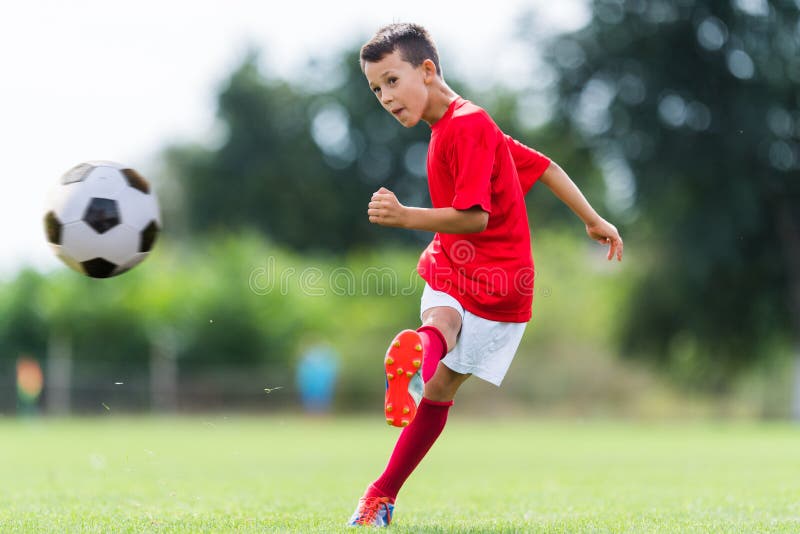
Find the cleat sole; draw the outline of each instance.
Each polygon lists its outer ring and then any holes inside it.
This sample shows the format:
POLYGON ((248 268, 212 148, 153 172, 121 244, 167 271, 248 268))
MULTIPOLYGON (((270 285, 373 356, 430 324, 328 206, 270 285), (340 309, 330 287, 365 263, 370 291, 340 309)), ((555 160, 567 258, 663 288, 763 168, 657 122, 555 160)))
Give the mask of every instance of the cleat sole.
POLYGON ((385 372, 387 379, 387 386, 385 396, 385 412, 387 424, 397 427, 404 427, 410 424, 416 414, 416 404, 408 389, 412 378, 418 371, 421 366, 420 350, 422 350, 421 339, 418 333, 412 330, 404 330, 397 335, 390 345, 384 360, 385 372), (403 418, 399 419, 391 416, 395 406, 402 407, 403 418))

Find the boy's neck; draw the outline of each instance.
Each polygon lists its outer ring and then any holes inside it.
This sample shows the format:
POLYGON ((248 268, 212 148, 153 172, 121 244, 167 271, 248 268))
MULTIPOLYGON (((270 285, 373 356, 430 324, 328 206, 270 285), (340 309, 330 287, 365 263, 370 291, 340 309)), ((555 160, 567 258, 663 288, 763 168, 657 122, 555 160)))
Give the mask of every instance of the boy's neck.
POLYGON ((444 116, 452 102, 460 96, 447 86, 443 81, 432 86, 429 90, 428 104, 423 114, 422 119, 432 127, 439 120, 444 116))

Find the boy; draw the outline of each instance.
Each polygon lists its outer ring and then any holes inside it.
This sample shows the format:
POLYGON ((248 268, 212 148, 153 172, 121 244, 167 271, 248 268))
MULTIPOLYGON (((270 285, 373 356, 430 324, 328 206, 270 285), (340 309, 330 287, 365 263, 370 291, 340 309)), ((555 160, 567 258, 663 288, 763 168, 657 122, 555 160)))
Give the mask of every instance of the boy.
POLYGON ((622 259, 623 244, 617 229, 598 215, 564 171, 546 157, 503 134, 485 111, 454 93, 444 82, 435 45, 425 29, 414 24, 393 24, 383 28, 360 50, 361 65, 370 87, 382 106, 408 129, 422 120, 432 127, 427 162, 432 209, 404 207, 390 190, 380 188, 368 203, 368 221, 379 225, 436 232, 432 242, 421 255, 417 270, 426 283, 421 300, 421 328, 402 332, 391 342, 385 358, 386 381, 385 412, 388 424, 403 428, 384 473, 368 487, 349 523, 353 525, 389 526, 397 492, 442 432, 457 389, 472 374, 499 386, 515 354, 531 312, 534 272, 524 194, 540 179, 583 220, 589 237, 609 246, 608 259, 622 259), (412 391, 421 374, 424 390, 418 404, 412 391))

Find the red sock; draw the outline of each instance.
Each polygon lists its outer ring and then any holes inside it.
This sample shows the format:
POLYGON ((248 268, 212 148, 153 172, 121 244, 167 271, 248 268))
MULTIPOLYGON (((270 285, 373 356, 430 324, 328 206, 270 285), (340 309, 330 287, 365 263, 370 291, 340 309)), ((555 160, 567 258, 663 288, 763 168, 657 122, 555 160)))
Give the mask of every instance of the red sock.
POLYGON ((429 325, 424 325, 417 329, 422 341, 423 351, 422 374, 423 382, 428 382, 435 372, 439 362, 446 354, 446 341, 440 330, 433 326, 429 325))
POLYGON ((380 496, 395 499, 401 487, 429 450, 444 428, 452 401, 446 402, 438 402, 423 398, 420 403, 417 413, 411 424, 402 430, 386 468, 382 475, 368 487, 365 497, 380 496))

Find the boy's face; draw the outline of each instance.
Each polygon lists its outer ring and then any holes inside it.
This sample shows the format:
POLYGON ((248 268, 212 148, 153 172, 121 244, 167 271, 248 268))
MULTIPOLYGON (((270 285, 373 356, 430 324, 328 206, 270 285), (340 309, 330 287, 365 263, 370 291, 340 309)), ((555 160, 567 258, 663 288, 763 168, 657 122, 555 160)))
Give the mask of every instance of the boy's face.
POLYGON ((428 103, 428 79, 430 75, 424 64, 417 67, 402 59, 400 52, 396 50, 377 62, 364 62, 364 72, 371 89, 383 107, 388 111, 404 126, 408 128, 415 126, 423 117, 428 103))

